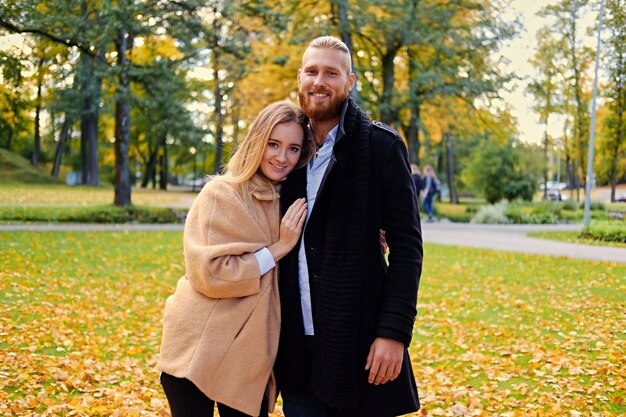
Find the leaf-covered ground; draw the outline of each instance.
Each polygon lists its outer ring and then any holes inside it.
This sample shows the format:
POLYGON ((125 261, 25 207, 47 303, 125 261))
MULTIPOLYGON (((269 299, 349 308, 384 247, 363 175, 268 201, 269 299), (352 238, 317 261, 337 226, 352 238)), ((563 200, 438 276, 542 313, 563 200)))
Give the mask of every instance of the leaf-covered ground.
MULTIPOLYGON (((413 345, 410 349, 424 410, 415 415, 474 416, 617 416, 626 414, 626 266, 453 247, 427 245, 413 345)), ((162 306, 183 271, 180 232, 14 232, 0 234, 0 416, 168 416, 166 400, 159 386, 155 366, 160 341, 162 306)))

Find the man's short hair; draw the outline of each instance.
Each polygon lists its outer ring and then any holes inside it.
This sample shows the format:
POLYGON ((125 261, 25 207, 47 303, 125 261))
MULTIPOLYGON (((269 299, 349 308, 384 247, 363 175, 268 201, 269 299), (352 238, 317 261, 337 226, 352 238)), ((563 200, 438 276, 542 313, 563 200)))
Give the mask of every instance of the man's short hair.
POLYGON ((352 73, 351 62, 351 54, 349 49, 345 43, 341 40, 335 37, 331 36, 322 36, 316 38, 310 42, 308 48, 313 48, 324 49, 329 48, 338 50, 344 53, 348 56, 348 73, 352 73))

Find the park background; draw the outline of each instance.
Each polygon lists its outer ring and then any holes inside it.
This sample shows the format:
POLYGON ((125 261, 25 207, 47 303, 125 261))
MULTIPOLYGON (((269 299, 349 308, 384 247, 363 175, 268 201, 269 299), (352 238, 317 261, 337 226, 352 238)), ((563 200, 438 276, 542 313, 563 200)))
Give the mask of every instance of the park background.
MULTIPOLYGON (((0 318, 0 410, 7 415, 168 415, 154 366, 158 349, 163 304, 183 271, 180 225, 206 174, 218 173, 258 111, 271 101, 296 98, 295 78, 304 46, 314 36, 330 33, 342 38, 351 48, 358 82, 353 96, 373 118, 393 126, 405 138, 411 162, 434 167, 445 188, 437 205, 439 221, 489 223, 582 223, 591 130, 595 47, 600 1, 523 2, 477 0, 349 1, 110 1, 6 0, 0 7, 0 222, 36 228, 40 223, 170 223, 174 231, 137 231, 133 228, 102 231, 0 231, 0 298, 4 306, 0 318), (530 70, 515 73, 521 55, 530 70), (520 95, 529 101, 529 108, 515 101, 520 95), (531 110, 534 123, 522 114, 531 110)), ((626 268, 621 264, 427 244, 412 354, 424 415, 573 415, 617 416, 626 413, 625 359, 626 268)), ((625 199, 626 28, 624 0, 605 0, 603 23, 589 227, 572 232, 536 232, 541 236, 575 243, 626 247, 625 199)))

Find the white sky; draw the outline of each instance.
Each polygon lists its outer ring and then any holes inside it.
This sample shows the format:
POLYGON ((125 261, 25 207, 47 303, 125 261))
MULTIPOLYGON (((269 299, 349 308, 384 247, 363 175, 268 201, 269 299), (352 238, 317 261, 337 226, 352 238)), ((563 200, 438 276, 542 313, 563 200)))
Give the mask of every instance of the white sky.
MULTIPOLYGON (((513 71, 523 79, 514 83, 514 90, 510 93, 502 92, 502 96, 513 108, 513 114, 518 118, 520 138, 528 142, 539 142, 544 136, 544 126, 538 123, 538 116, 531 108, 533 101, 532 96, 525 93, 525 89, 528 84, 528 77, 534 76, 534 70, 528 61, 534 54, 536 50, 536 33, 542 27, 550 23, 548 19, 535 15, 544 5, 556 3, 556 0, 512 0, 512 4, 506 15, 507 20, 519 14, 522 27, 521 32, 516 39, 512 40, 500 53, 511 61, 507 69, 513 71)), ((579 37, 585 45, 591 46, 595 49, 596 41, 595 34, 587 35, 586 29, 592 25, 597 17, 597 13, 591 12, 581 21, 579 37)), ((549 121, 548 133, 554 136, 561 136, 562 121, 552 115, 549 121)))

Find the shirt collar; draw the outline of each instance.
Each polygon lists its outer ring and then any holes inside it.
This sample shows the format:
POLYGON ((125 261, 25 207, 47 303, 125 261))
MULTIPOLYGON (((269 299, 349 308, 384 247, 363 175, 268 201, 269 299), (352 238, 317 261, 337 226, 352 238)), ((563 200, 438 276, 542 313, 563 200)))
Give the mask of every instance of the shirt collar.
POLYGON ((339 127, 339 124, 338 124, 329 132, 325 142, 323 143, 325 144, 330 141, 332 143, 334 143, 336 139, 339 127))

